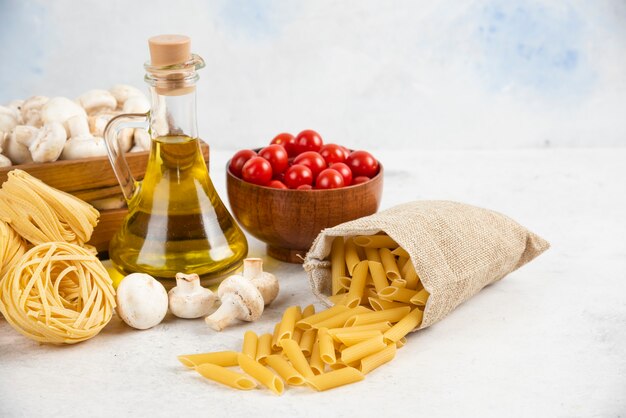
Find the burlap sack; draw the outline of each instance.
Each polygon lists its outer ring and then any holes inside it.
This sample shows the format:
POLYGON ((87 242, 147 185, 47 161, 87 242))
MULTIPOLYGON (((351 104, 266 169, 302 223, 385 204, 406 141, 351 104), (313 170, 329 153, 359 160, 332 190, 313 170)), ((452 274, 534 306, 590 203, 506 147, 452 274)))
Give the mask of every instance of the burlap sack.
POLYGON ((549 248, 549 243, 506 216, 492 211, 456 202, 444 201, 418 201, 400 205, 376 214, 345 223, 322 231, 316 239, 305 258, 304 267, 308 274, 312 290, 326 305, 332 305, 326 296, 330 294, 330 263, 327 259, 329 255, 333 237, 340 236, 370 235, 385 232, 410 254, 412 263, 425 288, 430 294, 419 329, 427 327, 442 319, 459 305, 474 295, 487 285, 496 281, 530 261, 549 248))

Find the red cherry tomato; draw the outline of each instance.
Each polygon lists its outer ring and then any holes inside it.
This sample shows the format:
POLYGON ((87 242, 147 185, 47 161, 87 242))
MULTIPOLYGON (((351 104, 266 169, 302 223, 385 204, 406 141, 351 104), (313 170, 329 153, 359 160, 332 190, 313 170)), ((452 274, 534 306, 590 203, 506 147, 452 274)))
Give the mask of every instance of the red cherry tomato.
POLYGON ((377 174, 379 167, 378 163, 374 157, 370 153, 366 151, 354 151, 347 157, 346 163, 352 171, 354 177, 365 176, 371 178, 377 174))
POLYGON ((299 164, 304 165, 311 169, 314 178, 316 178, 319 173, 327 167, 326 161, 324 159, 319 153, 312 151, 307 151, 297 156, 294 160, 294 164, 299 164))
POLYGON ((297 188, 302 185, 312 185, 313 181, 313 175, 311 169, 306 166, 299 164, 295 164, 286 171, 285 176, 284 183, 291 189, 297 188))
POLYGON ((363 183, 370 181, 370 178, 366 176, 358 176, 357 178, 356 176, 352 182, 352 185, 355 185, 363 183))
POLYGON ((229 169, 231 173, 240 178, 241 178, 243 165, 251 158, 257 155, 255 151, 251 150, 241 150, 236 152, 232 158, 229 165, 229 169))
POLYGON ((311 190, 313 187, 311 185, 305 184, 303 184, 299 186, 298 185, 297 190, 311 190))
POLYGON ((342 175, 337 171, 333 169, 329 168, 322 171, 318 176, 316 180, 316 189, 331 189, 340 188, 344 186, 344 181, 342 175))
POLYGON ((271 188, 282 189, 288 189, 286 185, 282 182, 278 180, 272 180, 266 185, 271 188))
POLYGON ((321 147, 319 153, 325 160, 328 165, 332 165, 334 163, 340 163, 344 162, 347 157, 347 155, 344 150, 340 145, 334 144, 326 144, 321 147))
POLYGON ((304 130, 297 135, 295 139, 295 150, 297 154, 300 154, 307 151, 313 151, 318 152, 321 148, 323 144, 322 138, 316 131, 310 130, 304 130))
POLYGON ((330 166, 330 168, 335 170, 339 172, 343 178, 344 182, 344 185, 351 185, 352 183, 352 172, 348 166, 344 163, 335 163, 330 166))
POLYGON ((276 176, 277 175, 284 172, 288 166, 288 156, 287 152, 283 146, 277 144, 273 144, 261 150, 258 155, 264 158, 269 161, 272 167, 273 174, 276 176))
POLYGON ((288 133, 281 133, 274 137, 270 143, 271 145, 275 144, 283 146, 288 153, 289 157, 293 157, 297 155, 295 143, 296 139, 292 134, 288 133))
POLYGON ((259 185, 267 185, 271 181, 272 175, 272 168, 270 163, 266 159, 257 156, 250 159, 245 163, 242 169, 242 178, 248 182, 259 185))
POLYGON ((347 159, 351 151, 347 148, 343 146, 340 146, 342 149, 344 153, 345 157, 345 159, 347 159))

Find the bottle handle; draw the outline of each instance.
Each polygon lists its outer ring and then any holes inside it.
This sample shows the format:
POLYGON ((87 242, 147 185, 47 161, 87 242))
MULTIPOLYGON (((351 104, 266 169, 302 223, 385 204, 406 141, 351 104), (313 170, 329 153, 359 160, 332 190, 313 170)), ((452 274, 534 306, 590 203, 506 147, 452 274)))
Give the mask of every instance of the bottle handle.
POLYGON ((110 162, 115 175, 122 190, 123 195, 127 202, 132 198, 136 190, 138 183, 134 178, 124 155, 120 150, 118 139, 119 134, 123 129, 132 128, 142 128, 148 130, 150 125, 149 120, 149 113, 135 113, 133 114, 121 114, 111 119, 106 126, 103 134, 110 162))

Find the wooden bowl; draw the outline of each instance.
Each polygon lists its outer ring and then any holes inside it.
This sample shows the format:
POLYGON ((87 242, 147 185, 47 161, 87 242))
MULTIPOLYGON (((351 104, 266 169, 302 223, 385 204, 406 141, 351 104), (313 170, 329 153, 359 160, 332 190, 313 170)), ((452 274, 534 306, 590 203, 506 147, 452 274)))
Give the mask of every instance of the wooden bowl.
POLYGON ((230 161, 226 164, 227 180, 227 192, 232 211, 238 222, 253 236, 267 244, 267 253, 275 259, 292 263, 302 263, 304 256, 319 233, 323 229, 375 213, 379 207, 383 186, 383 168, 381 164, 379 173, 368 182, 337 189, 323 190, 304 190, 278 189, 260 186, 246 182, 232 174, 228 168, 230 161))

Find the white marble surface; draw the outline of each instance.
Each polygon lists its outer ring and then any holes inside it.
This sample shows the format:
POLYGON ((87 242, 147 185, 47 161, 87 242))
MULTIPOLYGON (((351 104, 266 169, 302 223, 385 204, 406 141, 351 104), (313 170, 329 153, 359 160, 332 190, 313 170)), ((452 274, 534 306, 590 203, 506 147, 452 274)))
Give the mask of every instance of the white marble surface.
MULTIPOLYGON (((387 165, 383 208, 412 199, 454 199, 502 211, 551 241, 552 248, 533 262, 486 289, 437 325, 411 336, 394 361, 372 373, 364 382, 320 394, 301 388, 290 388, 280 399, 264 389, 241 393, 210 383, 179 365, 176 354, 239 348, 245 329, 268 333, 287 305, 313 303, 302 268, 266 259, 267 267, 281 277, 282 293, 260 321, 233 327, 217 335, 200 321, 169 318, 156 328, 141 332, 128 329, 116 317, 99 337, 72 347, 39 346, 14 332, 4 320, 0 320, 0 417, 148 416, 157 417, 228 416, 373 416, 578 417, 617 417, 626 414, 626 231, 626 163, 626 149, 562 150, 482 151, 379 151, 375 154, 387 165)), ((213 179, 224 197, 222 166, 231 152, 214 152, 212 162, 213 179)), ((258 241, 252 240, 251 255, 264 256, 264 249, 258 241)))

